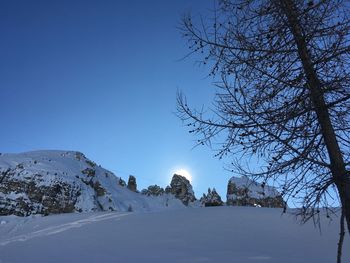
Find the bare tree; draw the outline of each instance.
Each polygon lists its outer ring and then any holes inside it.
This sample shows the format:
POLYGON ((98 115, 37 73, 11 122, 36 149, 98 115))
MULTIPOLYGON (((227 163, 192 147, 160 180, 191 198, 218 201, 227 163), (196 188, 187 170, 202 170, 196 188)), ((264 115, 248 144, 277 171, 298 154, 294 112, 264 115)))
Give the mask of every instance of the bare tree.
POLYGON ((218 158, 227 157, 231 159, 230 170, 264 181, 272 180, 279 184, 284 198, 296 200, 301 203, 303 219, 315 218, 321 207, 328 207, 337 203, 334 192, 338 196, 347 225, 350 230, 350 177, 349 173, 350 155, 350 56, 350 29, 349 8, 346 2, 339 0, 320 0, 316 1, 298 0, 220 0, 214 9, 211 17, 194 17, 189 15, 184 17, 181 30, 188 43, 191 50, 189 54, 198 53, 203 55, 201 63, 210 65, 210 74, 217 80, 216 85, 217 91, 212 112, 210 116, 204 111, 198 111, 189 107, 183 94, 178 94, 178 111, 181 119, 191 128, 190 132, 197 135, 198 143, 212 146, 214 142, 219 144, 217 154, 218 158), (263 165, 255 169, 246 165, 242 159, 255 155, 263 165))

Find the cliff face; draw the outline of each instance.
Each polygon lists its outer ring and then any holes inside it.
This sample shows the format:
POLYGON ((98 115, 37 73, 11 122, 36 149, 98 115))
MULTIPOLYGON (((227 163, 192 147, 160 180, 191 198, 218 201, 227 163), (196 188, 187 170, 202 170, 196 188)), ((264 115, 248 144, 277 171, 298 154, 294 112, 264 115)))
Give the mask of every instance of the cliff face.
POLYGON ((217 193, 215 188, 214 187, 211 191, 210 187, 207 194, 203 194, 202 199, 201 197, 200 202, 203 206, 207 207, 212 206, 221 206, 224 204, 222 200, 221 199, 220 195, 217 193))
POLYGON ((20 216, 24 216, 32 214, 42 214, 97 211, 128 211, 132 206, 132 211, 144 211, 155 210, 170 206, 182 206, 181 202, 167 198, 151 198, 129 190, 125 185, 125 182, 109 171, 97 165, 82 154, 82 153, 70 151, 36 151, 18 154, 4 154, 0 155, 0 215, 8 215, 12 214, 20 216))
POLYGON ((141 192, 141 194, 149 196, 159 196, 164 194, 165 192, 163 188, 157 185, 152 185, 147 188, 148 189, 143 189, 141 192))
POLYGON ((168 193, 173 194, 177 199, 181 200, 183 204, 187 205, 191 202, 197 201, 196 200, 192 186, 188 180, 183 176, 175 174, 174 174, 171 181, 170 186, 166 187, 165 192, 168 193))
POLYGON ((132 191, 135 192, 137 192, 137 187, 136 178, 134 176, 130 175, 128 181, 127 188, 132 191))
POLYGON ((228 181, 227 194, 227 205, 240 206, 246 206, 269 207, 278 207, 282 208, 285 206, 285 202, 279 192, 273 187, 263 184, 259 184, 245 177, 236 178, 238 177, 233 177, 228 181))

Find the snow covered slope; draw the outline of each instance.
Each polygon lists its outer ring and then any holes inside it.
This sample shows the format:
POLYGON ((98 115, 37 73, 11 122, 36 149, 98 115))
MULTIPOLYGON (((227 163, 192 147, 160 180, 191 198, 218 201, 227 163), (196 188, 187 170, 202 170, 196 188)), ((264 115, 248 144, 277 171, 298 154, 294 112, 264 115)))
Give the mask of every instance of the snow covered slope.
MULTIPOLYGON (((212 207, 210 208, 180 209, 150 213, 125 213, 113 212, 60 214, 44 217, 39 216, 31 217, 16 217, 12 216, 0 217, 0 263, 63 263, 77 262, 92 263, 146 263, 150 262, 185 263, 207 262, 218 263, 234 262, 243 263, 265 262, 270 263, 325 263, 336 262, 336 252, 338 233, 338 219, 331 221, 324 219, 322 226, 322 234, 310 223, 301 226, 291 215, 281 215, 281 209, 242 207, 212 207)), ((349 237, 345 236, 343 262, 350 262, 349 237)))
POLYGON ((16 214, 14 215, 45 214, 58 213, 80 211, 78 212, 99 211, 125 211, 129 210, 136 211, 150 211, 168 208, 180 207, 184 207, 182 203, 171 195, 165 195, 157 197, 153 196, 148 197, 129 190, 120 183, 120 178, 116 177, 113 173, 97 165, 79 152, 69 151, 35 151, 17 154, 4 154, 0 155, 0 215, 16 214))

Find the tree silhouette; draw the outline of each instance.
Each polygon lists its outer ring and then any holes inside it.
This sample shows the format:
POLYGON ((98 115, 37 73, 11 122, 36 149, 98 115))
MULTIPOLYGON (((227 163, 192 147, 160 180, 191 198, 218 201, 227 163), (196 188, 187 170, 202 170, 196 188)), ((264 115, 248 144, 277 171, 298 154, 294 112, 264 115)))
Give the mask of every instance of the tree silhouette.
POLYGON ((206 144, 213 147, 217 144, 217 156, 230 158, 232 171, 263 181, 274 180, 280 187, 284 198, 296 200, 302 204, 301 214, 305 221, 318 215, 321 207, 328 207, 337 203, 332 192, 337 193, 348 228, 350 230, 350 177, 349 172, 350 150, 350 102, 350 69, 349 60, 350 50, 349 35, 350 31, 349 8, 345 2, 340 0, 322 0, 316 1, 294 0, 271 0, 267 1, 251 0, 220 0, 214 9, 211 17, 195 17, 188 15, 183 18, 181 30, 190 48, 189 55, 197 53, 203 56, 199 63, 210 66, 210 75, 215 79, 216 93, 211 114, 205 111, 190 108, 184 95, 178 93, 178 115, 191 128, 190 132, 196 134, 199 144, 206 144), (254 155, 262 165, 258 168, 249 167, 241 160, 254 155))

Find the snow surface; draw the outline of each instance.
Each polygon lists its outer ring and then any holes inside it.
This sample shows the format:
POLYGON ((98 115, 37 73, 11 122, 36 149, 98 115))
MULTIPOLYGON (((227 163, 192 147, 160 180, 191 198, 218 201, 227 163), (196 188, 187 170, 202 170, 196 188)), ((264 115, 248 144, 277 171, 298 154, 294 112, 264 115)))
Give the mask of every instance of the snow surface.
MULTIPOLYGON (((44 217, 34 216, 22 218, 13 216, 0 217, 0 263, 60 263, 65 262, 104 263, 153 262, 225 262, 250 263, 254 262, 293 263, 327 263, 336 261, 336 252, 338 233, 338 219, 331 221, 323 219, 321 235, 311 222, 301 226, 291 215, 281 215, 281 209, 242 207, 212 207, 204 208, 182 209, 148 213, 136 213, 106 212, 62 214, 44 217)), ((345 237, 343 262, 350 262, 349 237, 345 237)))

